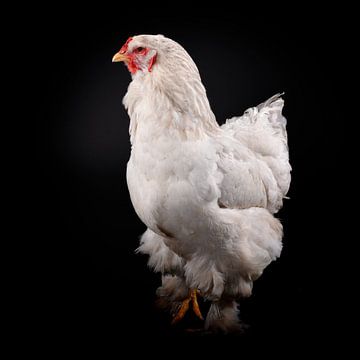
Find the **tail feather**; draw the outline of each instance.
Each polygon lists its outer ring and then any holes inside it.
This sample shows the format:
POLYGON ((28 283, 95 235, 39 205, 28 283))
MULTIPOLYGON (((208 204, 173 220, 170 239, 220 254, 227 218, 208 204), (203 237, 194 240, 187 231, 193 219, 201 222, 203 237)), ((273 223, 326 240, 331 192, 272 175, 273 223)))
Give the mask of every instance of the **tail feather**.
POLYGON ((283 93, 278 93, 259 105, 258 106, 247 109, 242 116, 238 117, 234 117, 226 120, 226 123, 221 127, 226 130, 231 130, 236 132, 240 131, 249 132, 260 125, 261 126, 271 125, 271 126, 275 131, 280 127, 282 131, 282 135, 286 137, 286 126, 287 122, 285 117, 282 114, 282 110, 284 105, 284 101, 282 98, 283 93))
POLYGON ((256 107, 247 109, 242 117, 229 118, 221 128, 257 154, 266 162, 273 172, 283 196, 285 196, 289 188, 291 178, 290 175, 291 167, 289 163, 289 154, 287 141, 286 120, 282 113, 284 102, 280 93, 278 93, 256 107))
POLYGON ((264 102, 258 105, 257 108, 259 112, 264 111, 268 115, 267 119, 274 130, 281 130, 281 134, 287 142, 287 135, 286 128, 287 122, 286 118, 282 114, 282 110, 284 105, 284 101, 281 96, 285 93, 278 93, 270 98, 264 102))
POLYGON ((283 101, 282 97, 284 94, 284 92, 280 93, 278 93, 274 95, 268 99, 264 102, 259 104, 257 107, 260 110, 265 107, 270 106, 270 105, 278 100, 279 100, 283 101))

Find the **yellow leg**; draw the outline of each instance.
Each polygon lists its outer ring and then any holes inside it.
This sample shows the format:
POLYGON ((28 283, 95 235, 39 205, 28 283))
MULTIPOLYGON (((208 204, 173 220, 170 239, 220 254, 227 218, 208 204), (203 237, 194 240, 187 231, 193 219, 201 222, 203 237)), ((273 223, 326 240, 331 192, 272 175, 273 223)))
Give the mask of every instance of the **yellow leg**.
POLYGON ((203 317, 200 310, 197 299, 197 294, 198 296, 199 292, 197 289, 195 289, 191 291, 191 297, 192 307, 194 312, 196 316, 202 320, 203 320, 203 317))
POLYGON ((184 299, 180 308, 177 313, 174 317, 172 321, 173 325, 177 323, 184 318, 185 315, 189 308, 190 303, 191 301, 192 307, 192 308, 196 316, 203 320, 203 317, 200 310, 197 299, 198 290, 197 289, 193 289, 189 291, 189 296, 185 299, 184 299))

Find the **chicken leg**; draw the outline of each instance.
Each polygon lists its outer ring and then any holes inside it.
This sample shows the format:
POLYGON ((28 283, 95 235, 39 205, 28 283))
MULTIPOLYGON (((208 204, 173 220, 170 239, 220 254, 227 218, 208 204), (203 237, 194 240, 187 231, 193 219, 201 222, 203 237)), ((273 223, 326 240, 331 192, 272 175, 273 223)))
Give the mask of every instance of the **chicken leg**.
POLYGON ((184 318, 185 315, 189 308, 191 302, 192 308, 196 316, 202 320, 203 320, 203 317, 200 310, 197 299, 197 294, 198 296, 199 292, 197 289, 190 289, 188 297, 183 300, 181 305, 178 311, 174 316, 173 320, 172 321, 172 325, 174 325, 184 318))

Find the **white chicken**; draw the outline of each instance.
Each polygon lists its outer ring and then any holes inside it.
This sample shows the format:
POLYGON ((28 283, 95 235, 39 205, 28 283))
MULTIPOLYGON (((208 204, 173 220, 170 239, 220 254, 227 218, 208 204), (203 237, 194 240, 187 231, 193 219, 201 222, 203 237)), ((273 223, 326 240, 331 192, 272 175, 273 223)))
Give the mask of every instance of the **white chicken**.
POLYGON ((135 211, 148 228, 142 236, 139 251, 149 255, 149 265, 156 271, 162 273, 162 285, 157 292, 160 299, 172 309, 174 324, 182 319, 191 304, 197 317, 202 317, 197 301, 198 293, 212 303, 205 319, 205 329, 226 332, 238 330, 240 326, 237 299, 251 295, 253 283, 262 273, 269 263, 279 257, 282 247, 282 225, 273 215, 282 207, 283 200, 289 188, 291 168, 289 162, 285 119, 282 115, 283 101, 278 94, 256 107, 248 109, 243 116, 230 119, 223 126, 219 126, 211 109, 197 67, 187 52, 176 42, 161 35, 139 35, 128 39, 119 52, 114 55, 113 62, 124 61, 132 75, 132 80, 123 101, 130 117, 131 156, 127 168, 127 183, 135 211))

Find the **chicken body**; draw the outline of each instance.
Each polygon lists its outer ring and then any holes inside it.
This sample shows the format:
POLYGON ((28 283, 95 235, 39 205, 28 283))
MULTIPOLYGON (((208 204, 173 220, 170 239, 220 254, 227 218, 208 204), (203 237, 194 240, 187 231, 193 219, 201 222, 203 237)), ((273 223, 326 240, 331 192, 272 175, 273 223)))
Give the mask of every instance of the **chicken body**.
MULTIPOLYGON (((156 63, 152 58, 151 67, 141 66, 141 60, 137 60, 139 71, 135 71, 124 101, 130 117, 131 155, 127 169, 127 181, 132 203, 140 219, 147 225, 148 229, 142 236, 139 251, 150 255, 149 265, 163 273, 162 284, 157 293, 174 310, 191 289, 199 289, 200 293, 212 302, 204 324, 207 329, 231 331, 239 328, 236 299, 251 295, 253 282, 273 259, 279 256, 281 251, 282 227, 279 221, 273 216, 281 207, 290 183, 290 175, 285 120, 281 114, 283 100, 277 95, 257 107, 247 110, 242 117, 230 119, 220 128, 210 107, 196 66, 185 50, 178 43, 159 35, 141 35, 133 38, 127 45, 126 52, 130 54, 138 49, 149 49, 145 55, 156 51, 156 63)), ((145 64, 150 60, 144 58, 145 64)))

